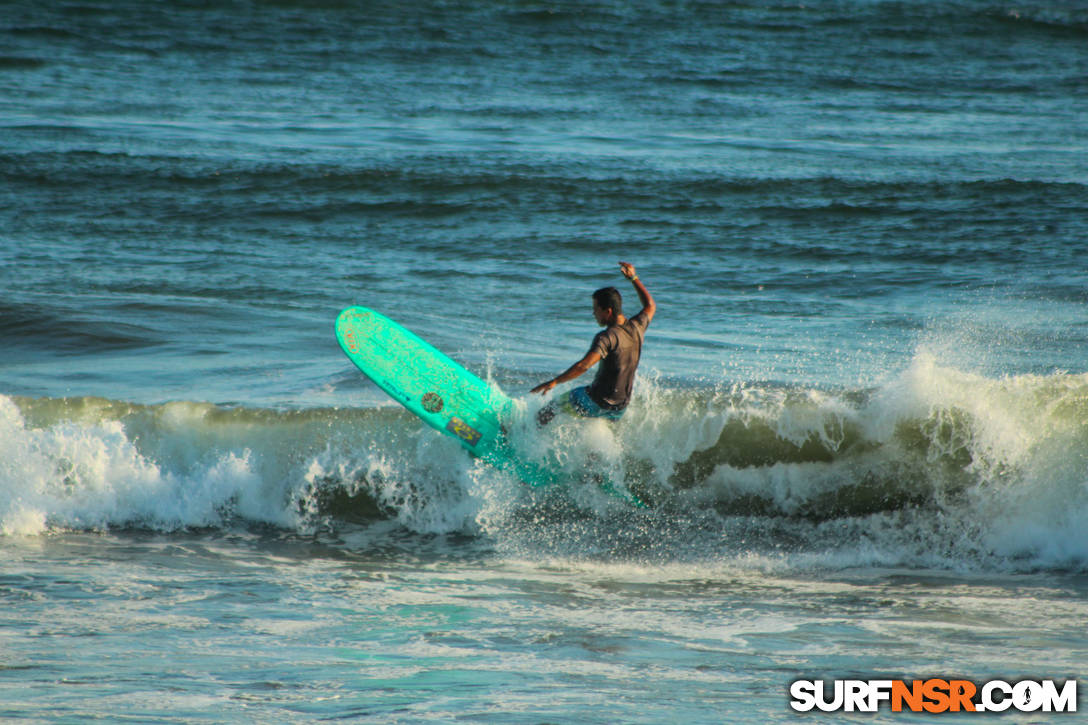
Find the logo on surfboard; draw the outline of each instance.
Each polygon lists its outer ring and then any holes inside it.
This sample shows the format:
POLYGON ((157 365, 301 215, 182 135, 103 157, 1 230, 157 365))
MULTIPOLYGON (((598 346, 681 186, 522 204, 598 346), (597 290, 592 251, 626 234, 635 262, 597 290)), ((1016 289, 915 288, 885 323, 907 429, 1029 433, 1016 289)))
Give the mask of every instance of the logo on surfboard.
POLYGON ((447 430, 465 441, 474 447, 478 443, 482 435, 480 432, 473 428, 458 417, 454 416, 449 421, 445 428, 447 430))

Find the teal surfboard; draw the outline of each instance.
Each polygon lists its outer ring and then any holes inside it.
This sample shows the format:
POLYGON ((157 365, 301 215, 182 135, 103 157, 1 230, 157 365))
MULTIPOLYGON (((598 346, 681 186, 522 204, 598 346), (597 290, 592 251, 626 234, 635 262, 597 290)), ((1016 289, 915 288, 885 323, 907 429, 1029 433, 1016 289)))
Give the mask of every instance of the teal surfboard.
MULTIPOLYGON (((354 306, 341 311, 336 323, 337 338, 343 350, 355 365, 389 395, 433 428, 455 439, 474 455, 502 468, 529 468, 513 455, 505 435, 504 422, 511 422, 517 405, 499 389, 476 376, 432 345, 391 319, 369 308, 354 306)), ((557 482, 555 477, 541 470, 517 471, 530 485, 539 486, 557 482)))
MULTIPOLYGON (((510 470, 532 487, 561 483, 561 478, 546 468, 524 460, 516 455, 507 438, 507 427, 513 422, 517 409, 516 403, 495 386, 479 378, 420 337, 384 315, 366 307, 355 306, 343 309, 336 321, 337 339, 350 360, 385 392, 436 430, 455 439, 472 454, 502 469, 510 470)), ((601 488, 638 506, 645 506, 639 499, 607 482, 601 488)))

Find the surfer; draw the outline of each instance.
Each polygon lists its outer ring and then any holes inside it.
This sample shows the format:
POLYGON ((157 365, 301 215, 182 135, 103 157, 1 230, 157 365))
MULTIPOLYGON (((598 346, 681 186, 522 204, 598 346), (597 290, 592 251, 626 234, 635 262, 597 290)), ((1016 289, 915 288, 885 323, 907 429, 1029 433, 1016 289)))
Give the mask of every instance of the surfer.
MULTIPOLYGON (((531 392, 545 394, 558 384, 577 378, 599 363, 595 378, 591 385, 575 388, 557 402, 568 413, 590 417, 602 417, 615 420, 620 418, 630 401, 636 370, 640 360, 644 333, 656 311, 656 305, 651 295, 639 278, 633 265, 619 261, 622 274, 633 284, 643 308, 633 317, 627 318, 622 311, 622 296, 615 287, 600 288, 593 293, 593 314, 598 324, 606 328, 595 336, 588 352, 584 357, 558 376, 535 387, 531 392)), ((552 402, 537 414, 540 425, 546 425, 557 413, 556 402, 552 402)))

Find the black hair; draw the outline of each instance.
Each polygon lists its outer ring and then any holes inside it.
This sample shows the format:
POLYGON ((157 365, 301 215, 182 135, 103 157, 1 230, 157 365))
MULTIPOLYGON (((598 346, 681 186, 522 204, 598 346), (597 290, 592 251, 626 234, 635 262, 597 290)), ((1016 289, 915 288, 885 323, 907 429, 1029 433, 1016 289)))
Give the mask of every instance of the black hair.
POLYGON ((618 289, 614 287, 605 287, 595 291, 592 296, 594 300, 601 309, 611 309, 616 316, 622 314, 622 297, 618 289))

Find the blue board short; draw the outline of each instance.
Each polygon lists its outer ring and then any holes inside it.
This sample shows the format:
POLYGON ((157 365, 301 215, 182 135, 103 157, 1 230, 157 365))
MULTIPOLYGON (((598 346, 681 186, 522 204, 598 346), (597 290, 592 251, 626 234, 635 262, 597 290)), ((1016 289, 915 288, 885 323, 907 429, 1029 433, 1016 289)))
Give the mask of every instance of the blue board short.
POLYGON ((615 410, 603 408, 594 401, 588 394, 588 387, 582 386, 570 391, 565 401, 561 404, 564 409, 573 414, 588 417, 600 417, 612 420, 617 420, 621 418, 626 409, 615 410))

